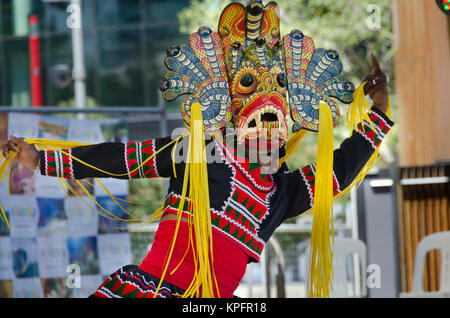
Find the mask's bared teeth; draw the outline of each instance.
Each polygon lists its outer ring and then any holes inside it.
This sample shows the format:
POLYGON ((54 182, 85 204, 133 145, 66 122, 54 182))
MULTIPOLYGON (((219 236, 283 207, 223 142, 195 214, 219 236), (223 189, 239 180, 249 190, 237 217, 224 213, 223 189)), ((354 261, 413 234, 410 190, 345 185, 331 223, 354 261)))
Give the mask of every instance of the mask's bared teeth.
POLYGON ((261 124, 261 110, 257 110, 255 114, 256 128, 258 130, 262 127, 261 124))
POLYGON ((284 117, 282 111, 278 109, 277 108, 276 113, 277 117, 279 122, 282 123, 284 121, 284 117))
POLYGON ((282 120, 284 121, 281 121, 280 132, 280 139, 284 139, 282 140, 286 141, 288 140, 288 135, 289 133, 287 124, 286 120, 282 120))
POLYGON ((237 138, 239 143, 242 143, 244 140, 246 133, 247 121, 245 118, 241 118, 240 121, 239 125, 237 138))

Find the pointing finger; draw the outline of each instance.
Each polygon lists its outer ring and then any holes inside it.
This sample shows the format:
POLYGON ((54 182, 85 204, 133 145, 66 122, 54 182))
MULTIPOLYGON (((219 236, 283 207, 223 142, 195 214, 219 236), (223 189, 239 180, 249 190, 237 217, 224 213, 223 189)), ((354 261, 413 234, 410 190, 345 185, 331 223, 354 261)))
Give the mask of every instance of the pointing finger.
POLYGON ((381 69, 379 64, 374 54, 373 53, 373 52, 370 53, 373 66, 372 67, 372 73, 376 73, 381 72, 381 69))

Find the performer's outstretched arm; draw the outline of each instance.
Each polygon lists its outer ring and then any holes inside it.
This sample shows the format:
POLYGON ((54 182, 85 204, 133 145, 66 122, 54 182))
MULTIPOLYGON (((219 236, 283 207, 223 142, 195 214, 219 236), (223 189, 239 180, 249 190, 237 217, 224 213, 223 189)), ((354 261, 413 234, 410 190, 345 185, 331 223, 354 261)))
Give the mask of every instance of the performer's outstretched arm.
MULTIPOLYGON (((373 65, 371 73, 364 80, 368 82, 365 87, 365 93, 369 95, 373 101, 373 105, 369 117, 373 126, 364 120, 364 125, 360 125, 357 131, 353 131, 352 136, 344 140, 339 148, 334 151, 333 162, 333 188, 335 196, 349 186, 359 173, 374 152, 380 145, 383 139, 394 124, 385 114, 388 108, 388 93, 386 76, 382 71, 373 53, 371 56, 373 65)), ((313 202, 315 185, 315 164, 311 164, 288 174, 289 194, 289 206, 283 219, 285 219, 296 216, 309 209, 313 206, 313 202)))
MULTIPOLYGON (((367 162, 376 149, 380 146, 382 140, 393 125, 393 122, 381 111, 374 107, 369 115, 375 130, 366 122, 363 130, 362 124, 358 130, 353 132, 352 136, 344 140, 339 148, 334 151, 333 158, 333 185, 334 197, 349 186, 367 162)), ((287 176, 289 184, 289 201, 290 203, 285 215, 284 219, 296 216, 309 209, 313 206, 313 202, 315 186, 315 164, 311 164, 292 172, 287 176)))
POLYGON ((139 178, 168 177, 173 175, 172 156, 172 145, 164 147, 172 141, 170 137, 154 139, 142 142, 134 142, 124 143, 108 142, 58 151, 37 151, 34 146, 26 143, 22 140, 11 136, 10 141, 2 147, 3 153, 7 154, 9 150, 18 152, 17 160, 33 170, 39 166, 42 175, 72 179, 81 179, 91 177, 96 177, 100 178, 111 177, 122 179, 139 178), (149 158, 157 152, 159 152, 151 158, 149 158))

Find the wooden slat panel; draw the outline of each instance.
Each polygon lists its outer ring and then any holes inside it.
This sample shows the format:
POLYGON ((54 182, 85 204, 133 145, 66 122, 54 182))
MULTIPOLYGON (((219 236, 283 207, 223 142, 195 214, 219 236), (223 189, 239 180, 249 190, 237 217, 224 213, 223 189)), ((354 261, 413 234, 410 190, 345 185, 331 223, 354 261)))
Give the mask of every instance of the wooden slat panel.
MULTIPOLYGON (((424 209, 424 213, 426 213, 426 235, 429 235, 435 232, 434 229, 434 220, 433 216, 435 211, 433 209, 434 197, 433 199, 432 186, 430 185, 424 185, 423 188, 424 199, 426 202, 424 209)), ((435 252, 430 252, 427 256, 426 263, 427 261, 427 274, 429 278, 429 285, 427 290, 432 291, 436 291, 436 257, 435 252)), ((431 177, 431 167, 424 167, 424 177, 431 177)))
MULTIPOLYGON (((416 251, 417 246, 419 241, 419 216, 418 209, 417 190, 417 186, 410 186, 410 195, 411 195, 410 199, 411 203, 410 208, 411 212, 410 213, 411 223, 410 227, 411 231, 411 259, 410 261, 412 265, 412 271, 411 275, 413 276, 414 266, 414 262, 416 251)), ((409 170, 409 178, 416 178, 416 174, 417 170, 413 168, 409 170)), ((410 284, 410 288, 412 291, 413 281, 412 278, 410 284)), ((426 286, 427 280, 424 281, 424 286, 426 286)))
MULTIPOLYGON (((439 208, 441 199, 439 195, 438 185, 430 185, 431 192, 430 194, 432 202, 432 207, 430 208, 430 212, 433 217, 433 225, 432 227, 433 233, 440 232, 441 230, 441 220, 439 208)), ((440 251, 434 251, 433 254, 435 261, 434 268, 435 272, 434 281, 435 279, 434 288, 430 291, 435 291, 439 290, 439 284, 441 264, 440 251)), ((436 177, 440 176, 439 174, 438 167, 431 167, 430 172, 432 177, 436 177)))
MULTIPOLYGON (((437 232, 450 230, 450 209, 449 205, 450 189, 449 183, 443 184, 428 184, 401 186, 398 187, 398 191, 399 241, 401 284, 401 290, 404 292, 411 292, 413 287, 414 260, 417 249, 419 243, 424 237, 437 232)), ((441 267, 441 253, 438 251, 432 251, 427 254, 423 276, 423 286, 425 291, 435 291, 439 290, 440 275, 441 267)), ((427 166, 429 167, 401 168, 400 173, 400 178, 416 178, 439 177, 448 176, 450 168, 450 166, 427 166)))
MULTIPOLYGON (((416 236, 413 242, 414 258, 417 247, 419 243, 426 235, 426 229, 427 223, 425 209, 425 199, 424 192, 427 185, 419 185, 417 186, 413 186, 413 205, 415 208, 415 216, 416 227, 415 231, 417 232, 416 236)), ((428 262, 425 262, 424 267, 423 284, 424 290, 429 290, 430 286, 430 280, 429 273, 430 271, 428 262)), ((420 168, 410 169, 414 171, 414 178, 424 178, 424 168, 420 168)))

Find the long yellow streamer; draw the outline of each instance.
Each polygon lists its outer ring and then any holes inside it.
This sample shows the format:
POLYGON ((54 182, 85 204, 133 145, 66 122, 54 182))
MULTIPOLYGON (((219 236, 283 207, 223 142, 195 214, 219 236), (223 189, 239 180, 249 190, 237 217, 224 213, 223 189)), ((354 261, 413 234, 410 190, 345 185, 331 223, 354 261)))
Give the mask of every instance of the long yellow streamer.
MULTIPOLYGON (((57 140, 34 138, 25 138, 24 141, 37 147, 41 150, 51 150, 60 152, 88 167, 113 177, 118 177, 127 176, 128 173, 121 174, 117 174, 106 171, 89 164, 63 150, 64 149, 70 149, 76 147, 91 145, 87 143, 74 142, 57 140)), ((8 191, 10 194, 9 187, 9 180, 11 173, 12 164, 17 154, 16 152, 10 151, 10 156, 8 160, 2 155, 0 155, 1 164, 0 165, 0 184, 7 176, 8 180, 8 191)), ((159 153, 174 143, 177 143, 179 139, 185 136, 179 136, 178 138, 173 140, 169 143, 162 147, 156 152, 150 156, 137 167, 130 172, 133 173, 138 170, 159 153)), ((146 221, 146 218, 142 219, 136 219, 134 218, 125 220, 117 217, 113 214, 109 212, 100 205, 98 203, 80 183, 80 186, 93 201, 98 206, 116 219, 116 220, 124 222, 139 221, 146 221)), ((0 215, 9 228, 9 223, 3 208, 0 203, 0 215)), ((116 198, 111 195, 104 186, 100 183, 115 202, 123 211, 124 209, 118 202, 116 198)), ((75 191, 72 192, 75 196, 79 197, 75 191)), ((68 183, 64 183, 68 188, 68 183)), ((64 192, 67 193, 64 188, 64 192)))
MULTIPOLYGON (((209 193, 204 133, 205 134, 200 106, 200 104, 196 103, 191 106, 191 121, 188 151, 181 198, 177 213, 177 221, 170 249, 166 258, 161 278, 154 295, 156 297, 166 274, 173 252, 182 216, 184 206, 186 201, 187 189, 189 185, 189 199, 188 210, 190 217, 188 224, 189 228, 189 245, 188 249, 192 248, 194 259, 195 274, 188 287, 182 297, 196 297, 209 298, 214 297, 214 289, 220 297, 216 278, 213 267, 213 253, 212 234, 209 193)), ((179 266, 181 261, 172 272, 173 273, 179 266)))
POLYGON ((364 88, 368 82, 363 82, 359 87, 355 89, 353 102, 349 105, 348 110, 346 116, 347 123, 347 127, 352 131, 354 130, 358 130, 358 125, 365 120, 374 128, 373 124, 370 120, 369 116, 370 108, 366 98, 365 97, 364 88))
MULTIPOLYGON (((167 256, 165 260, 163 269, 161 277, 158 285, 156 289, 154 294, 154 298, 158 297, 158 294, 161 287, 163 281, 166 275, 168 268, 173 252, 178 234, 180 224, 182 217, 184 204, 185 204, 187 189, 188 180, 189 176, 188 166, 186 163, 186 167, 183 182, 182 192, 180 201, 177 212, 177 220, 170 248, 167 256)), ((187 156, 189 156, 191 150, 189 144, 187 156)))
POLYGON ((334 243, 333 210, 333 121, 330 107, 324 102, 320 102, 319 109, 319 131, 316 170, 313 212, 313 220, 311 238, 311 243, 309 261, 308 284, 308 297, 328 297, 330 292, 333 274, 332 259, 332 247, 330 243, 330 234, 334 243))
MULTIPOLYGON (((356 190, 361 183, 364 179, 370 170, 374 169, 373 168, 381 157, 382 156, 381 151, 381 144, 374 152, 358 174, 349 186, 347 187, 336 196, 336 198, 343 198, 349 195, 350 192, 356 190)), ((392 136, 392 132, 385 137, 382 144, 385 149, 390 143, 392 136)), ((391 120, 391 105, 389 100, 388 108, 386 112, 387 117, 391 120)), ((365 119, 371 124, 374 124, 369 119, 365 119)))
MULTIPOLYGON (((315 193, 313 211, 313 231, 311 240, 310 261, 310 266, 308 276, 308 297, 328 297, 331 289, 331 284, 333 276, 332 259, 332 249, 329 243, 329 231, 324 227, 331 222, 331 235, 334 245, 334 235, 332 209, 332 204, 329 208, 327 202, 333 202, 328 196, 332 196, 332 177, 327 176, 327 182, 331 182, 326 187, 329 194, 324 193, 319 188, 319 176, 320 172, 319 163, 325 161, 332 167, 332 162, 327 159, 334 154, 328 152, 332 149, 332 144, 325 147, 320 147, 327 142, 321 143, 320 131, 319 134, 319 148, 326 149, 326 156, 318 149, 315 193), (319 213, 321 218, 326 218, 329 214, 331 219, 319 221, 319 217, 316 218, 316 211, 324 209, 325 213, 319 213), (317 207, 317 195, 327 198, 319 200, 320 207, 317 207), (319 239, 314 238, 314 231, 321 233, 319 239), (331 214, 326 213, 330 207, 331 214)), ((365 120, 373 127, 373 124, 368 116, 369 110, 368 104, 363 91, 365 83, 357 89, 354 102, 350 107, 347 114, 348 126, 354 129, 358 129, 358 125, 365 120)), ((361 170, 349 186, 348 186, 335 197, 340 199, 346 196, 360 185, 369 171, 376 165, 381 156, 380 151, 380 145, 374 152, 361 170)), ((389 144, 392 134, 389 134, 383 142, 385 147, 389 144)), ((389 100, 388 108, 385 114, 391 119, 391 107, 389 100)))
POLYGON ((193 247, 194 257, 198 262, 198 266, 196 270, 195 283, 192 288, 188 288, 184 296, 187 297, 193 296, 205 298, 214 297, 214 287, 219 295, 215 277, 213 265, 213 248, 211 218, 208 179, 206 160, 205 139, 205 135, 200 104, 196 103, 191 107, 191 130, 190 147, 192 151, 190 152, 188 165, 189 173, 189 198, 192 204, 193 209, 192 218, 195 238, 193 247))

